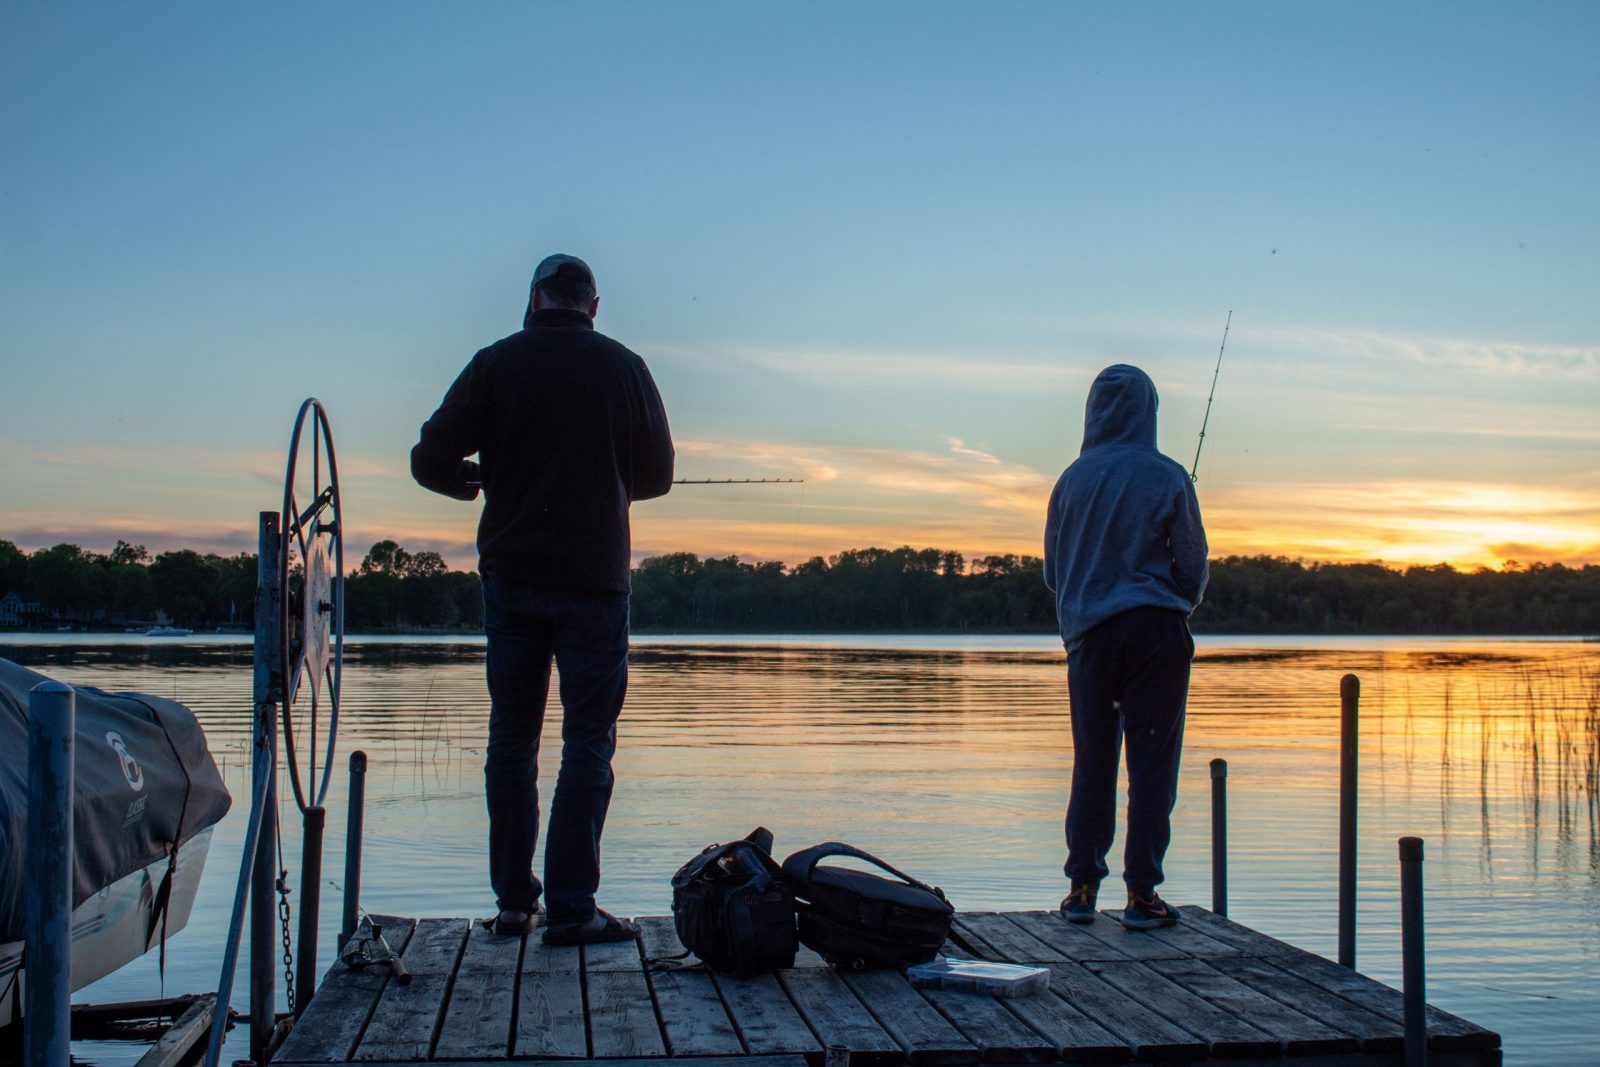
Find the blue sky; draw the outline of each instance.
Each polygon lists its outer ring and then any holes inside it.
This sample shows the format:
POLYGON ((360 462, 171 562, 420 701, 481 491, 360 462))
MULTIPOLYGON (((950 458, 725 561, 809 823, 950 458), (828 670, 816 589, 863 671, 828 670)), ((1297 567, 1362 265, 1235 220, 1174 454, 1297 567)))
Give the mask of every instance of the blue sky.
POLYGON ((1036 553, 1048 485, 1076 452, 1087 383, 1112 361, 1144 365, 1162 390, 1162 446, 1189 463, 1225 315, 1235 315, 1198 487, 1215 551, 1407 562, 1600 561, 1600 200, 1592 191, 1600 157, 1600 7, 1592 4, 627 4, 51 5, 16 2, 0 11, 0 160, 0 536, 31 549, 67 540, 103 550, 120 536, 161 548, 252 549, 255 512, 274 506, 289 425, 300 398, 317 394, 333 414, 353 547, 390 535, 469 567, 476 511, 411 486, 404 463, 417 428, 474 349, 518 328, 532 263, 556 249, 586 257, 602 285, 601 327, 646 357, 667 399, 685 477, 807 477, 805 487, 686 488, 635 509, 635 547, 793 560, 873 543, 1036 553))

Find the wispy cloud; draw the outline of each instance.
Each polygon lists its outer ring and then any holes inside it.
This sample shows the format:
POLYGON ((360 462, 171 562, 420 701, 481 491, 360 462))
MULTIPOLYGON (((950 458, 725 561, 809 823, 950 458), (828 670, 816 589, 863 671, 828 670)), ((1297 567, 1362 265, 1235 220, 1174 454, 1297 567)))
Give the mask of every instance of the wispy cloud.
POLYGON ((999 393, 1028 393, 1043 389, 1086 387, 1093 375, 1065 360, 1058 362, 1028 361, 985 353, 969 355, 932 354, 869 350, 794 348, 737 348, 729 350, 729 356, 765 369, 804 381, 828 385, 875 383, 890 383, 899 388, 953 388, 999 393))
MULTIPOLYGON (((286 451, 261 448, 205 447, 165 443, 103 442, 46 449, 24 442, 0 441, 0 463, 22 465, 58 476, 100 476, 107 472, 132 472, 151 482, 211 477, 237 483, 242 477, 281 488, 286 474, 286 451)), ((360 455, 343 455, 338 458, 341 481, 350 478, 403 478, 409 475, 398 463, 380 462, 360 455)))
POLYGON ((1516 341, 1394 334, 1371 331, 1345 330, 1304 325, 1264 325, 1251 328, 1239 342, 1255 349, 1284 349, 1314 356, 1389 364, 1402 363, 1425 368, 1460 371, 1491 376, 1541 377, 1550 379, 1590 381, 1600 379, 1600 345, 1555 345, 1516 341))
POLYGON ((717 457, 719 462, 742 460, 774 473, 806 470, 808 484, 836 483, 832 490, 841 495, 866 490, 877 500, 912 497, 957 499, 969 506, 1013 512, 1039 513, 1054 479, 1024 464, 1008 462, 988 452, 967 446, 961 438, 944 436, 944 451, 832 445, 798 445, 758 441, 748 442, 699 440, 679 443, 680 454, 717 457))

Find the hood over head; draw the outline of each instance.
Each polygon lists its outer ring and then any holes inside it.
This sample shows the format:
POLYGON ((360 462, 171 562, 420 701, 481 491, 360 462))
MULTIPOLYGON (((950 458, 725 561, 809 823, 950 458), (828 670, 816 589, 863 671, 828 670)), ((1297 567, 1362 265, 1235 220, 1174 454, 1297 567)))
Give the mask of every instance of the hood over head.
POLYGON ((1085 426, 1081 452, 1094 447, 1117 445, 1155 448, 1158 398, 1153 382, 1145 372, 1131 365, 1119 364, 1105 368, 1091 385, 1086 404, 1085 426))

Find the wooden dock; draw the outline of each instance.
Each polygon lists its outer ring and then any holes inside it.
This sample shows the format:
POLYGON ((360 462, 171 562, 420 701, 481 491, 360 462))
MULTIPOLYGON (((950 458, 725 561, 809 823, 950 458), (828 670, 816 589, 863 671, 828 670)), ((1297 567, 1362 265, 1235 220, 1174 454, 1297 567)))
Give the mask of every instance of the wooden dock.
MULTIPOLYGON (((392 919, 383 932, 414 977, 401 986, 380 966, 357 971, 337 962, 272 1062, 277 1064, 462 1062, 482 1065, 513 1059, 610 1060, 608 1067, 677 1061, 672 1067, 749 1067, 816 1067, 828 1045, 848 1046, 853 1067, 1059 1062, 1252 1063, 1282 1058, 1301 1067, 1400 1065, 1403 1050, 1402 995, 1392 988, 1197 907, 1185 907, 1182 925, 1149 932, 1126 932, 1109 912, 1091 924, 1069 925, 1055 911, 960 913, 946 954, 1046 965, 1052 974, 1049 991, 1016 999, 913 989, 897 971, 837 973, 806 949, 793 969, 740 981, 697 968, 662 970, 648 960, 681 952, 670 917, 642 918, 643 942, 572 948, 546 947, 538 937, 500 938, 466 919, 392 919)), ((1436 1067, 1500 1064, 1500 1035, 1430 1007, 1429 1062, 1436 1067)))

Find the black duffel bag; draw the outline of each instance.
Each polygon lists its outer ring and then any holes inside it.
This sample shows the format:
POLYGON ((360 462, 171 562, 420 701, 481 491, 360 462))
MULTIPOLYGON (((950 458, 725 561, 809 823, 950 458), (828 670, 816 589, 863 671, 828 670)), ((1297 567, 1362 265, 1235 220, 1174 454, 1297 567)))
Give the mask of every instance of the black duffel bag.
POLYGON ((955 911, 940 889, 922 883, 865 851, 843 843, 825 842, 789 856, 781 867, 796 896, 799 940, 837 967, 855 970, 906 966, 931 961, 945 943, 955 911), (894 876, 893 880, 873 873, 835 866, 820 866, 820 861, 829 856, 851 856, 865 861, 894 876))
POLYGON ((795 898, 778 865, 770 856, 773 834, 760 826, 744 839, 710 846, 684 865, 672 878, 674 925, 683 946, 716 971, 743 978, 765 970, 792 967, 797 947, 795 898))

